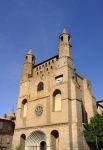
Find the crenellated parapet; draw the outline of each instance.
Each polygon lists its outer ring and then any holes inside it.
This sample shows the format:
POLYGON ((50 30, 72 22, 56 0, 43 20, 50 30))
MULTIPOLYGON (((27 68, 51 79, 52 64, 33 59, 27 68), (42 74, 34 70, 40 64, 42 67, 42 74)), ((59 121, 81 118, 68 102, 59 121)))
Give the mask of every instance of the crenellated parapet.
POLYGON ((45 76, 46 73, 46 75, 51 73, 52 71, 56 69, 56 64, 58 60, 58 55, 55 56, 41 63, 34 66, 33 69, 33 76, 37 77, 40 76, 45 76))

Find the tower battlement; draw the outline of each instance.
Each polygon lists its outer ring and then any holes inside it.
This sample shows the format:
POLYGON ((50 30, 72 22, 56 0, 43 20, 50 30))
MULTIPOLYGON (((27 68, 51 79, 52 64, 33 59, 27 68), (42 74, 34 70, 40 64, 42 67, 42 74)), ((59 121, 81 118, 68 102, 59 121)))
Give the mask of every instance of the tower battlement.
POLYGON ((45 61, 33 66, 33 71, 34 69, 33 73, 34 71, 33 75, 36 76, 40 76, 38 75, 43 76, 45 75, 43 74, 50 74, 52 70, 56 69, 56 63, 58 59, 58 55, 55 56, 47 60, 45 60, 45 61))

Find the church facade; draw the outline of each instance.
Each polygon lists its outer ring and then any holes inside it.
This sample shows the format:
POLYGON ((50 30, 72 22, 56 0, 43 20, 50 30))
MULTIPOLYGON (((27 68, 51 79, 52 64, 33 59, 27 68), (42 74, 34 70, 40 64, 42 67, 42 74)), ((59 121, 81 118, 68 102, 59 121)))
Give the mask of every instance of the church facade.
POLYGON ((13 148, 16 149, 16 146, 20 146, 22 150, 87 150, 89 149, 85 141, 83 134, 83 124, 89 121, 91 117, 97 113, 96 106, 96 102, 95 97, 92 92, 90 82, 75 71, 73 60, 71 56, 71 45, 70 40, 71 38, 69 33, 64 29, 62 33, 59 37, 58 55, 55 56, 38 64, 35 63, 35 57, 32 53, 32 50, 29 50, 28 54, 26 55, 23 67, 23 72, 20 79, 20 91, 18 99, 17 107, 16 120, 16 125, 13 140, 13 148))

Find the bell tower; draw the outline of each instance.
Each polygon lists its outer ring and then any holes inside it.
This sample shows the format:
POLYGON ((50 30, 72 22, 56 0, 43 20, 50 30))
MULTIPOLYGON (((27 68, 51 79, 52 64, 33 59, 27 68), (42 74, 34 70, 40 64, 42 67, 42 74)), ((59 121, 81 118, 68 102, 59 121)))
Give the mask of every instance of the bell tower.
POLYGON ((32 49, 30 49, 25 58, 23 69, 23 75, 27 75, 25 74, 29 75, 32 75, 32 68, 35 63, 35 57, 32 53, 32 49))
POLYGON ((59 58, 64 57, 64 56, 71 57, 71 51, 70 53, 71 49, 70 39, 70 35, 67 31, 65 27, 62 33, 59 37, 59 49, 58 47, 59 58))

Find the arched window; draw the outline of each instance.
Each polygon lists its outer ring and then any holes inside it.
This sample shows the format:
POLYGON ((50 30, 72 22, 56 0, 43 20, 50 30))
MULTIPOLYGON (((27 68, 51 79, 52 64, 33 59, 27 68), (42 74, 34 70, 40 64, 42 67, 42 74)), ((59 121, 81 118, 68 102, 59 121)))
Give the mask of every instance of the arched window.
POLYGON ((26 59, 28 59, 28 56, 26 56, 26 59))
POLYGON ((24 134, 23 133, 20 137, 20 148, 21 150, 25 150, 25 145, 26 135, 24 134))
POLYGON ((61 39, 62 42, 63 40, 63 36, 62 35, 60 39, 61 39))
POLYGON ((26 118, 27 114, 27 100, 25 98, 22 102, 22 117, 25 118, 26 118))
POLYGON ((57 130, 53 130, 51 133, 51 146, 53 150, 59 150, 59 132, 57 130))
POLYGON ((41 91, 44 90, 44 86, 43 82, 39 82, 38 86, 37 87, 37 91, 41 91))
POLYGON ((62 106, 61 102, 62 104, 61 97, 61 91, 59 90, 55 90, 53 94, 53 100, 54 98, 53 103, 54 112, 55 111, 61 111, 61 106, 62 106))

